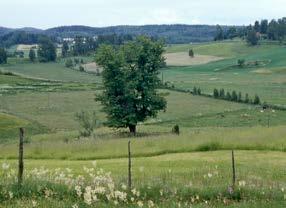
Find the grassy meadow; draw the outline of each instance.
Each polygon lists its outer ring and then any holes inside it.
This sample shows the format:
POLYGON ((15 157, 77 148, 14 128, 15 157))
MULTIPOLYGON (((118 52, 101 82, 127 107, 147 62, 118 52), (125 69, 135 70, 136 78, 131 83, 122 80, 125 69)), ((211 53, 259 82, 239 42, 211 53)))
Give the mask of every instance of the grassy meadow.
MULTIPOLYGON (((250 47, 240 40, 232 41, 171 45, 166 47, 167 67, 161 70, 160 78, 174 86, 175 89, 159 89, 158 92, 167 99, 167 108, 165 112, 160 112, 158 116, 138 125, 138 132, 136 136, 130 135, 126 129, 113 129, 103 126, 107 116, 101 111, 101 105, 94 100, 96 96, 101 93, 101 76, 66 68, 64 58, 54 63, 31 63, 25 58, 9 58, 7 64, 0 66, 0 178, 5 179, 0 181, 0 207, 83 207, 245 207, 286 207, 286 110, 262 110, 261 106, 232 102, 201 96, 195 96, 190 93, 176 91, 176 89, 192 90, 194 86, 199 87, 203 93, 212 94, 214 88, 240 92, 244 96, 247 92, 252 99, 256 93, 264 103, 286 106, 286 47, 273 42, 263 42, 255 47, 250 47), (83 110, 96 113, 99 123, 92 136, 88 138, 79 138, 79 126, 74 114, 83 110), (25 142, 24 147, 25 167, 24 188, 19 190, 16 181, 19 127, 25 127, 25 142), (133 187, 140 191, 140 195, 128 192, 124 187, 127 183, 127 142, 131 141, 133 187), (237 174, 235 190, 229 190, 232 183, 231 150, 234 150, 237 174), (96 187, 100 189, 96 196, 98 200, 93 199, 91 204, 87 203, 85 194, 95 194, 88 192, 87 187, 96 187), (248 62, 260 61, 257 65, 237 67, 237 59, 244 59, 248 62), (193 60, 186 55, 191 47, 199 59, 193 60), (180 129, 180 135, 172 134, 172 127, 178 123, 180 129), (106 187, 109 183, 116 188, 106 187), (92 161, 96 161, 96 167, 92 165, 92 161), (79 185, 83 194, 79 195, 79 185)), ((81 57, 87 65, 93 61, 93 57, 81 57)), ((13 46, 10 50, 16 50, 18 46, 13 46)))

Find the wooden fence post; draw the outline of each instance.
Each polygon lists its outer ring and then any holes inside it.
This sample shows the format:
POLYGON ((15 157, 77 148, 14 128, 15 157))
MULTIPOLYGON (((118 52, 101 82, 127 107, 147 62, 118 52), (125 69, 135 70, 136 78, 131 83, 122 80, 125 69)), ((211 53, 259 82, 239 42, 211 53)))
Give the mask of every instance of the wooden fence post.
POLYGON ((23 180, 24 165, 23 158, 23 145, 24 133, 24 129, 22 128, 20 128, 19 139, 19 156, 18 177, 18 184, 21 185, 23 180))
POLYGON ((132 184, 131 177, 131 153, 130 140, 128 143, 128 186, 130 192, 132 184))
POLYGON ((235 187, 236 179, 235 163, 234 155, 234 151, 232 149, 232 181, 233 189, 235 187))

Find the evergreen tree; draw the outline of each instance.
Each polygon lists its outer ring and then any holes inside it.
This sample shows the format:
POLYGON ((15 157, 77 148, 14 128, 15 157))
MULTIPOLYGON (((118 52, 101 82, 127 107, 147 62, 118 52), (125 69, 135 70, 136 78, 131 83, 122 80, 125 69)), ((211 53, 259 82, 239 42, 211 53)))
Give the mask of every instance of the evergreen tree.
POLYGON ((213 96, 214 98, 218 98, 219 96, 219 91, 215 88, 213 92, 213 96))
POLYGON ((254 29, 256 32, 260 32, 260 25, 259 21, 255 21, 254 28, 254 29))
POLYGON ((228 91, 226 95, 226 100, 231 100, 231 98, 232 98, 230 93, 228 91))
POLYGON ((262 20, 260 24, 260 33, 265 34, 267 33, 268 27, 268 20, 262 20))
POLYGON ((225 92, 223 88, 221 90, 220 88, 219 97, 223 99, 225 98, 225 92))
POLYGON ((6 64, 7 62, 7 53, 4 48, 0 48, 0 64, 6 64))
POLYGON ((189 57, 193 58, 194 57, 194 53, 193 49, 189 49, 189 57))
POLYGON ((246 93, 244 102, 247 103, 249 103, 250 102, 248 93, 246 93))
POLYGON ((34 49, 31 48, 29 52, 29 58, 31 62, 34 62, 36 59, 36 55, 34 49))
POLYGON ((260 104, 260 99, 258 95, 255 95, 255 97, 253 101, 253 104, 258 105, 260 104))
POLYGON ((111 46, 105 45, 100 46, 96 55, 96 63, 103 67, 102 77, 103 77, 103 93, 97 97, 97 100, 101 102, 103 106, 103 110, 107 115, 107 124, 111 127, 121 128, 122 127, 128 127, 131 133, 135 133, 138 122, 143 122, 149 117, 155 117, 160 110, 164 110, 166 107, 166 100, 157 94, 156 90, 160 83, 160 79, 158 78, 159 70, 163 57, 164 45, 160 42, 153 42, 150 38, 144 37, 138 37, 136 40, 123 45, 117 50, 111 46))
POLYGON ((64 40, 62 47, 62 57, 67 57, 69 48, 68 43, 65 41, 64 40))
POLYGON ((231 100, 235 102, 239 101, 238 100, 238 97, 236 91, 232 91, 231 100))
POLYGON ((222 27, 219 25, 218 24, 216 29, 217 29, 216 35, 214 39, 215 41, 219 41, 224 39, 224 33, 222 27))

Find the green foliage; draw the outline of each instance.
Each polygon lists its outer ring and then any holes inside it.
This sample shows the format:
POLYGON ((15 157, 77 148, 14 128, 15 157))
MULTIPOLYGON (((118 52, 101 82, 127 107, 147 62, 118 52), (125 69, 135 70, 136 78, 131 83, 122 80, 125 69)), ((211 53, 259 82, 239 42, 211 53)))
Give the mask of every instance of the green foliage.
POLYGON ((232 91, 231 100, 232 101, 237 102, 238 101, 238 97, 236 91, 232 91))
POLYGON ((84 72, 85 70, 85 69, 81 64, 79 67, 79 71, 84 72))
POLYGON ((197 87, 195 85, 192 92, 193 95, 197 95, 198 94, 197 87))
POLYGON ((72 68, 74 66, 73 61, 72 59, 67 59, 65 62, 65 67, 70 68, 72 68))
POLYGON ((178 124, 174 125, 172 129, 172 133, 179 135, 180 133, 180 129, 178 124))
POLYGON ((0 64, 6 64, 7 62, 7 53, 4 48, 0 48, 0 64))
POLYGON ((97 120, 96 113, 94 112, 90 113, 85 111, 82 111, 75 114, 75 119, 79 122, 81 129, 79 132, 80 134, 80 136, 87 137, 91 136, 94 131, 95 128, 97 124, 97 120))
POLYGON ((239 67, 243 67, 245 64, 245 59, 239 59, 238 58, 237 63, 239 67))
POLYGON ((250 103, 250 101, 248 93, 246 93, 245 96, 244 102, 246 103, 250 103))
POLYGON ((197 94, 200 95, 201 95, 201 89, 199 87, 197 90, 197 94))
POLYGON ((247 38, 246 38, 249 45, 254 46, 258 44, 259 39, 256 31, 254 30, 256 29, 250 29, 247 34, 247 38))
POLYGON ((64 40, 62 47, 62 57, 67 57, 69 49, 69 46, 67 42, 65 41, 64 40))
POLYGON ((230 93, 228 91, 226 94, 226 100, 231 100, 232 97, 230 93))
POLYGON ((189 49, 189 57, 193 58, 194 57, 194 53, 193 49, 189 49))
POLYGON ((56 53, 56 48, 53 42, 48 38, 44 38, 40 40, 39 48, 38 53, 38 58, 40 62, 45 62, 56 61, 57 56, 56 53))
POLYGON ((258 105, 261 103, 260 99, 258 95, 255 95, 253 102, 253 104, 258 105))
POLYGON ((219 25, 217 25, 216 28, 217 29, 216 34, 214 39, 215 41, 219 41, 224 39, 224 33, 222 27, 219 25))
POLYGON ((36 58, 36 54, 34 50, 34 49, 31 48, 29 52, 29 58, 31 62, 35 62, 36 58))
POLYGON ((220 99, 221 98, 225 98, 225 91, 222 87, 222 89, 220 89, 219 94, 220 99))
POLYGON ((156 89, 160 84, 160 79, 158 78, 160 66, 163 60, 163 44, 160 42, 154 42, 150 39, 145 37, 138 37, 136 40, 122 46, 116 51, 112 46, 102 45, 98 50, 96 57, 96 63, 97 63, 104 68, 102 73, 104 90, 102 94, 96 98, 102 103, 104 112, 106 112, 109 126, 116 127, 129 127, 130 132, 135 133, 137 123, 145 121, 149 117, 155 117, 160 110, 164 110, 166 107, 166 103, 165 99, 157 94, 156 89))
POLYGON ((214 98, 218 98, 219 96, 219 91, 215 88, 213 92, 213 96, 214 98))

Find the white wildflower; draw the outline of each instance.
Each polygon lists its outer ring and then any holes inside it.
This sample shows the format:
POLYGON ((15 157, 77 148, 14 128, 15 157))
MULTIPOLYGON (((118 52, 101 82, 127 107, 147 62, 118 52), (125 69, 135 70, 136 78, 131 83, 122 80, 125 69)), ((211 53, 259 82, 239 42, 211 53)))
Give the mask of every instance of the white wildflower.
POLYGON ((143 207, 144 205, 142 201, 138 201, 137 203, 138 207, 143 207))
POLYGON ((154 202, 151 200, 149 200, 148 203, 148 207, 150 208, 154 207, 154 202))

